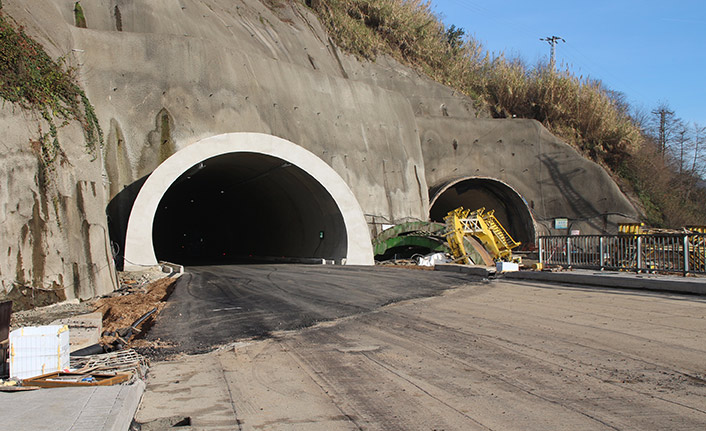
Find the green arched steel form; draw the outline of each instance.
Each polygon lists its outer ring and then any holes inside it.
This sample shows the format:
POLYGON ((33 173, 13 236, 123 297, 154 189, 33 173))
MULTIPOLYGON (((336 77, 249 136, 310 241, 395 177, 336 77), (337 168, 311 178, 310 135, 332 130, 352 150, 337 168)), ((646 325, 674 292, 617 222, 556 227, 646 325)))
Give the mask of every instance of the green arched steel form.
POLYGON ((421 247, 429 249, 430 251, 449 252, 449 249, 443 240, 437 238, 411 235, 409 235, 392 237, 380 242, 376 243, 374 247, 374 254, 377 256, 384 255, 387 250, 397 247, 408 246, 421 247))

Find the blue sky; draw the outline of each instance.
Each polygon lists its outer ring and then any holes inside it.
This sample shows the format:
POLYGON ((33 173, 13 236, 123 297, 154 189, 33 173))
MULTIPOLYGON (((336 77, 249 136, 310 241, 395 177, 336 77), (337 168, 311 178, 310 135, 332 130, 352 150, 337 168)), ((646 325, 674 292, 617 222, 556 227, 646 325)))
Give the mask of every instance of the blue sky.
POLYGON ((675 1, 595 0, 588 2, 546 0, 538 2, 514 0, 497 1, 489 0, 432 0, 432 8, 443 20, 447 26, 454 24, 479 40, 488 51, 522 57, 531 65, 541 60, 548 61, 550 46, 538 38, 557 35, 567 40, 557 45, 557 65, 568 65, 574 74, 599 79, 610 88, 624 93, 631 105, 643 108, 649 112, 662 101, 668 103, 677 116, 688 122, 706 126, 706 1, 700 0, 675 1))

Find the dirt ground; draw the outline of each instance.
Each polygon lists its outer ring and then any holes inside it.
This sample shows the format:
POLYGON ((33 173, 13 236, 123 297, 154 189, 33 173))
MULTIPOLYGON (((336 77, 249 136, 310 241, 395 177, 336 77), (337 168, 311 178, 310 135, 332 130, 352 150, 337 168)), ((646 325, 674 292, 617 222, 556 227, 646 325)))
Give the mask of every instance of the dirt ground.
POLYGON ((166 303, 164 300, 169 294, 176 280, 172 278, 163 278, 152 282, 145 286, 144 292, 136 292, 128 295, 102 298, 97 300, 94 305, 95 311, 99 311, 103 313, 103 330, 110 332, 123 328, 129 327, 132 323, 148 312, 156 307, 158 312, 163 308, 166 303))
POLYGON ((140 423, 170 416, 189 416, 193 429, 228 430, 542 430, 553 429, 588 430, 706 430, 706 301, 701 297, 499 281, 483 284, 470 284, 431 298, 413 299, 305 329, 274 334, 272 339, 239 343, 209 354, 183 357, 175 361, 154 363, 137 419, 140 423))
MULTIPOLYGON (((76 301, 67 301, 42 307, 14 312, 11 317, 11 329, 29 326, 47 325, 56 320, 72 316, 99 311, 103 313, 103 331, 109 333, 129 327, 138 319, 146 313, 156 307, 157 311, 139 326, 146 330, 157 317, 166 304, 166 300, 173 289, 177 277, 169 277, 158 268, 152 268, 137 272, 119 272, 120 289, 104 297, 82 302, 76 301)), ((141 346, 149 346, 156 343, 149 343, 140 338, 139 331, 134 331, 135 339, 130 343, 130 347, 141 346)), ((101 337, 101 344, 110 344, 117 338, 113 335, 101 337)))

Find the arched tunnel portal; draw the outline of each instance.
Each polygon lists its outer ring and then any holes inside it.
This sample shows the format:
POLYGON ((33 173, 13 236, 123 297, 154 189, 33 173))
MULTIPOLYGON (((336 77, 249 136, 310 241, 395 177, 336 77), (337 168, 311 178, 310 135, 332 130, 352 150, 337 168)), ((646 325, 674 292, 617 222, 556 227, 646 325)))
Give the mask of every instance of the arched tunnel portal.
POLYGON ((448 212, 462 206, 467 209, 474 210, 483 207, 488 211, 494 209, 496 217, 514 239, 522 243, 521 248, 525 249, 535 243, 535 230, 534 221, 527 203, 520 194, 504 182, 491 178, 469 177, 450 180, 430 189, 430 217, 432 221, 442 222, 448 212))
POLYGON ((164 260, 190 265, 239 262, 260 257, 317 258, 332 259, 350 264, 371 264, 373 260, 369 234, 363 213, 349 188, 336 172, 318 157, 294 143, 269 135, 254 133, 233 133, 211 137, 193 144, 172 155, 148 177, 138 193, 130 212, 125 239, 124 268, 130 269, 164 260))

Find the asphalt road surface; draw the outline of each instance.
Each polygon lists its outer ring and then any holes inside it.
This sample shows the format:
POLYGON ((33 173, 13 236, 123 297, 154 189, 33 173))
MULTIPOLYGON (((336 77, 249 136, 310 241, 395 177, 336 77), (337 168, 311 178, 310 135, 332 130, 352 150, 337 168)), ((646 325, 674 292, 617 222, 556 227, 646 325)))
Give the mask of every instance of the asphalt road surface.
MULTIPOLYGON (((272 337, 240 343, 212 353, 182 357, 175 361, 154 363, 137 420, 145 423, 169 416, 190 417, 193 429, 245 430, 706 430, 706 300, 700 297, 495 280, 489 283, 472 282, 449 290, 436 289, 438 296, 398 302, 299 330, 271 333, 272 337)), ((359 283, 367 304, 385 304, 388 299, 374 299, 377 290, 374 280, 359 283)), ((400 280, 422 281, 421 277, 444 275, 392 269, 400 280)), ((333 281, 346 276, 333 271, 333 281)), ((300 309, 306 309, 306 298, 301 298, 300 309)))
POLYGON ((372 267, 263 264, 259 265, 205 266, 188 268, 188 273, 180 278, 157 322, 147 335, 149 341, 158 340, 171 347, 145 352, 156 358, 175 353, 196 353, 210 351, 216 346, 247 338, 267 337, 274 331, 298 329, 323 322, 373 310, 390 303, 408 299, 436 295, 444 290, 469 282, 469 277, 458 274, 385 267, 372 267))

